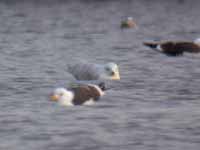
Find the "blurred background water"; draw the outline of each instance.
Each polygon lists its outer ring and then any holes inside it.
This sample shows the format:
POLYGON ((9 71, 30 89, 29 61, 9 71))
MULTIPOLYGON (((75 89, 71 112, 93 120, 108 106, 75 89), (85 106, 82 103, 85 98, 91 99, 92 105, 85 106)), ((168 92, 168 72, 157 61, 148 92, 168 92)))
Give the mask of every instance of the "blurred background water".
POLYGON ((52 1, 17 1, 0 1, 0 97, 0 150, 45 150, 94 150, 130 150, 135 149, 140 150, 189 150, 198 150, 200 145, 200 91, 200 56, 187 54, 182 57, 169 57, 151 50, 143 46, 142 42, 148 40, 192 40, 200 36, 200 10, 200 2, 196 0, 171 0, 167 1, 157 0, 148 1, 142 0, 126 0, 120 1, 110 0, 52 1), (49 101, 48 95, 56 86, 66 86, 73 79, 66 71, 67 64, 78 61, 85 61, 102 64, 111 61, 116 62, 119 66, 121 74, 121 81, 112 83, 113 88, 95 105, 90 107, 83 106, 71 107, 62 107, 49 101), (138 25, 138 29, 120 30, 120 21, 128 16, 132 16, 138 25))

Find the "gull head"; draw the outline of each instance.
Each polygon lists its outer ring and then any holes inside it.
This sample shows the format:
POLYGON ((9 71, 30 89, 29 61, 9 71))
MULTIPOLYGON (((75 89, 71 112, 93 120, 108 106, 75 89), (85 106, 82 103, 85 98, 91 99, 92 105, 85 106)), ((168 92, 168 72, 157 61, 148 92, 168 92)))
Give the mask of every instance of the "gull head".
POLYGON ((50 96, 50 100, 57 102, 58 102, 63 105, 73 105, 72 102, 73 97, 73 93, 70 91, 64 88, 56 88, 52 93, 50 96))
POLYGON ((120 80, 120 77, 118 65, 114 63, 109 63, 105 65, 104 68, 104 75, 105 73, 104 77, 107 79, 116 80, 120 80))

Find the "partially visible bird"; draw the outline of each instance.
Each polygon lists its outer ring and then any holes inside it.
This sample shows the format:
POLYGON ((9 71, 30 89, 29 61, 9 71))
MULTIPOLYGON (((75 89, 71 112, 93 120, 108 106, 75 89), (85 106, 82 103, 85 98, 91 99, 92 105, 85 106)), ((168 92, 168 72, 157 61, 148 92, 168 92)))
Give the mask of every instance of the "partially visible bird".
POLYGON ((120 80, 120 76, 118 66, 117 64, 111 62, 104 65, 97 64, 83 63, 74 64, 68 65, 68 72, 72 74, 77 80, 111 80, 120 80))
POLYGON ((132 28, 137 27, 137 25, 134 21, 132 17, 129 17, 125 20, 121 21, 121 27, 122 29, 127 28, 132 28))
POLYGON ((50 99, 57 102, 61 105, 67 106, 82 105, 91 105, 98 101, 100 98, 100 97, 104 95, 104 91, 98 85, 94 85, 91 84, 87 85, 81 85, 77 87, 74 87, 70 89, 60 88, 55 89, 51 95, 50 94, 50 99))
POLYGON ((200 38, 197 39, 193 41, 172 41, 150 42, 145 42, 143 43, 144 45, 149 47, 160 52, 162 52, 166 54, 167 55, 172 56, 176 56, 183 55, 184 52, 193 53, 199 53, 200 51, 200 38))

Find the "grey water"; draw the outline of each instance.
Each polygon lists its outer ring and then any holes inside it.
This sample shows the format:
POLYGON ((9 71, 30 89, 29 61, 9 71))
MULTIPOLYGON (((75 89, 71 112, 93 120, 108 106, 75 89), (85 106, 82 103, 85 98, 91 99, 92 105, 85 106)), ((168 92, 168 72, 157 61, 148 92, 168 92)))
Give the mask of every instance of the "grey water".
POLYGON ((200 36, 200 2, 196 0, 170 0, 166 1, 158 0, 147 1, 143 0, 83 0, 77 1, 69 0, 19 1, 5 0, 0 2, 0 131, 0 150, 115 150, 199 150, 200 144, 200 55, 185 54, 181 57, 169 57, 143 46, 142 41, 153 40, 192 40, 200 36), (112 61, 119 65, 121 80, 110 83, 112 87, 100 101, 92 106, 62 107, 50 101, 48 97, 55 87, 65 86, 74 79, 66 70, 67 64, 82 61, 100 64, 112 61), (131 15, 139 26, 134 29, 120 30, 120 21, 131 15))

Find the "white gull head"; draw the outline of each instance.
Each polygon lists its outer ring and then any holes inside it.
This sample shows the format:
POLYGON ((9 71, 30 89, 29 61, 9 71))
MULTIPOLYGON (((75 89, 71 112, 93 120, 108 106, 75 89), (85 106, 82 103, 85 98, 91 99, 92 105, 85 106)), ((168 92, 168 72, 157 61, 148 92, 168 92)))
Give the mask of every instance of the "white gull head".
POLYGON ((50 96, 50 99, 53 101, 57 101, 59 104, 69 106, 73 106, 73 102, 72 101, 74 97, 74 96, 73 92, 68 90, 64 88, 56 88, 50 96))
POLYGON ((106 64, 103 68, 103 72, 101 76, 102 79, 116 80, 120 80, 120 78, 119 69, 117 64, 111 62, 111 63, 106 64))

